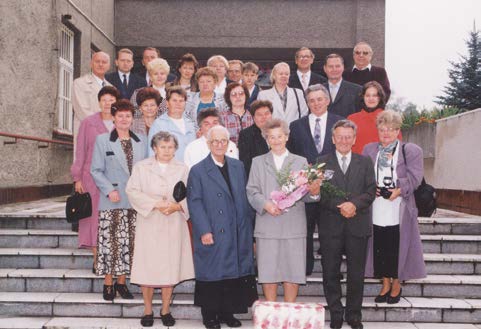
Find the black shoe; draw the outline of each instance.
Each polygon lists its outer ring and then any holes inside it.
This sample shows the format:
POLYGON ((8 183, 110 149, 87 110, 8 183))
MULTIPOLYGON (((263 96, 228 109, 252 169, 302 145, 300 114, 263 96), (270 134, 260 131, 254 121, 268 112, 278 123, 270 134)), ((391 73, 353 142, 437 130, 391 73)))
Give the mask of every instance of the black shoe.
POLYGON ((172 313, 168 313, 164 315, 160 314, 160 317, 162 322, 164 326, 169 327, 174 326, 176 322, 176 321, 171 314, 172 313))
POLYGON ((221 327, 219 321, 215 319, 211 319, 213 320, 207 320, 203 321, 203 323, 206 329, 220 329, 221 327))
POLYGON ((151 327, 153 326, 154 320, 153 313, 149 315, 145 315, 142 317, 140 322, 143 327, 151 327))
POLYGON ((383 295, 379 294, 375 299, 374 301, 377 303, 385 303, 387 301, 388 297, 390 294, 391 290, 388 291, 388 292, 383 295))
POLYGON ((225 317, 219 316, 219 321, 220 323, 224 323, 229 327, 234 328, 241 327, 242 325, 241 321, 240 321, 233 316, 232 315, 225 317))
POLYGON ((134 299, 134 297, 130 292, 127 287, 126 284, 121 284, 115 283, 114 288, 116 292, 118 292, 123 299, 134 299))
POLYGON ((347 321, 348 325, 351 326, 352 329, 363 329, 363 325, 361 321, 362 320, 353 320, 351 321, 347 321))
POLYGON ((103 285, 103 299, 107 301, 113 301, 116 295, 115 290, 113 285, 103 285))
POLYGON ((343 320, 341 319, 339 320, 331 320, 330 324, 330 328, 333 329, 341 329, 343 325, 343 320))
POLYGON ((399 293, 396 297, 395 295, 394 297, 389 294, 387 297, 387 303, 390 304, 395 304, 399 302, 401 297, 402 292, 402 288, 401 288, 399 293))

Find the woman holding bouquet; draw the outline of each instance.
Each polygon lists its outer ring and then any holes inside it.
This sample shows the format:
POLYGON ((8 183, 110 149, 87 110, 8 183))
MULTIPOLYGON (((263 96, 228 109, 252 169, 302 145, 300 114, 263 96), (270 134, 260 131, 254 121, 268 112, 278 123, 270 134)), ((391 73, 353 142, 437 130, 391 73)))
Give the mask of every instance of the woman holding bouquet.
POLYGON ((256 212, 256 221, 254 233, 256 240, 258 275, 258 282, 262 284, 264 294, 267 301, 275 301, 277 297, 277 285, 282 281, 284 290, 284 302, 295 302, 298 292, 298 285, 306 283, 306 229, 305 202, 315 202, 319 196, 320 184, 316 182, 309 185, 309 192, 300 200, 287 209, 282 209, 271 200, 271 193, 283 189, 278 182, 278 176, 306 168, 308 162, 305 158, 289 153, 286 148, 289 132, 286 122, 279 119, 272 119, 264 125, 263 134, 271 150, 269 153, 254 158, 253 160, 247 187, 247 196, 250 203, 256 212))

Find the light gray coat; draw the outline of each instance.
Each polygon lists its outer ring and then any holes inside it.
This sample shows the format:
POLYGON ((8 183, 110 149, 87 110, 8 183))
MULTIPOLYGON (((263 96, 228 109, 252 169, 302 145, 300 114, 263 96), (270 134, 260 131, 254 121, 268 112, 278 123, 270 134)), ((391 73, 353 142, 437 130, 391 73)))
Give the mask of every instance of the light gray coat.
MULTIPOLYGON (((278 239, 305 238, 307 228, 304 202, 316 202, 308 194, 300 200, 286 212, 281 215, 275 217, 271 215, 264 210, 265 203, 270 200, 270 193, 281 188, 277 182, 276 177, 276 168, 272 152, 258 156, 253 159, 247 187, 247 195, 249 202, 256 212, 256 221, 255 225, 254 236, 259 238, 278 239)), ((307 160, 303 157, 289 153, 282 166, 281 170, 284 170, 290 163, 291 167, 290 170, 299 170, 307 166, 307 160)))
POLYGON ((280 98, 274 86, 270 89, 264 90, 259 92, 257 100, 267 100, 271 101, 273 106, 273 110, 272 117, 275 118, 281 119, 287 122, 288 125, 295 120, 299 119, 304 116, 308 114, 308 108, 305 100, 303 91, 296 88, 287 87, 287 99, 286 110, 284 111, 280 98), (300 101, 298 106, 297 99, 300 101), (298 95, 296 100, 296 93, 298 95))

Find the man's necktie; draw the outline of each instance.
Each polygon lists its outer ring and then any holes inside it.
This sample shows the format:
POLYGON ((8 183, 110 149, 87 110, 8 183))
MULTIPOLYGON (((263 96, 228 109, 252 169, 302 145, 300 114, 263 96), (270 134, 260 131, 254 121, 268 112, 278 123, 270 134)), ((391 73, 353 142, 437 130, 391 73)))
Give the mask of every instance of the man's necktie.
POLYGON ((125 89, 127 89, 128 86, 126 74, 123 74, 123 79, 122 83, 125 89))
POLYGON ((304 90, 306 90, 308 86, 307 75, 306 73, 302 73, 301 77, 302 81, 301 82, 304 90))
POLYGON ((316 118, 316 121, 314 131, 314 138, 316 146, 318 153, 321 153, 322 149, 321 137, 320 120, 321 120, 320 118, 316 118))
POLYGON ((346 156, 342 156, 341 158, 342 164, 341 168, 344 174, 346 173, 347 169, 347 158, 346 156))

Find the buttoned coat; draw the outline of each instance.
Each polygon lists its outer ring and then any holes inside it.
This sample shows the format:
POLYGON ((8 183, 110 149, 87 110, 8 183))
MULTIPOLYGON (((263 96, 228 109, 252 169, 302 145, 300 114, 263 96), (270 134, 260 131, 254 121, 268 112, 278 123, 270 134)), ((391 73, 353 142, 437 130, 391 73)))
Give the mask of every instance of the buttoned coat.
MULTIPOLYGON (((346 81, 347 80, 342 80, 338 91, 334 100, 332 98, 328 108, 328 112, 347 118, 350 114, 355 113, 360 111, 360 94, 362 90, 362 86, 346 81)), ((329 92, 329 87, 328 82, 325 82, 324 85, 329 92)))
MULTIPOLYGON (((304 202, 316 202, 308 194, 285 212, 278 216, 271 216, 264 208, 267 201, 271 200, 270 195, 272 191, 280 190, 281 188, 277 181, 276 176, 277 171, 272 153, 272 151, 263 155, 258 156, 253 159, 247 187, 247 196, 250 203, 256 212, 256 220, 254 234, 255 237, 268 239, 281 239, 306 238, 306 219, 304 202)), ((281 170, 297 171, 302 169, 307 166, 307 160, 303 157, 289 153, 283 163, 281 170)))
MULTIPOLYGON (((97 136, 91 166, 91 174, 96 184, 100 191, 99 210, 124 209, 132 208, 125 192, 125 188, 130 175, 125 154, 122 149, 121 142, 116 129, 114 129, 111 133, 107 133, 97 136), (107 195, 114 190, 118 190, 120 197, 120 201, 116 203, 111 202, 107 195)), ((147 156, 146 136, 142 135, 137 135, 130 131, 133 153, 133 165, 147 156)))
POLYGON ((298 119, 308 114, 308 108, 305 100, 303 91, 298 89, 287 87, 287 98, 286 111, 284 111, 281 100, 274 86, 272 88, 265 90, 260 91, 258 95, 258 100, 267 100, 271 101, 273 106, 273 110, 272 117, 281 119, 287 122, 288 125, 293 121, 298 119), (298 99, 299 103, 296 103, 298 99))
POLYGON ((75 159, 71 167, 71 175, 74 182, 81 181, 84 191, 90 193, 92 204, 92 216, 82 219, 79 223, 79 228, 78 237, 79 247, 95 247, 97 243, 98 213, 99 197, 100 193, 90 172, 96 137, 101 134, 109 133, 103 121, 100 113, 96 113, 91 115, 82 121, 78 134, 75 159))
POLYGON ((174 285, 182 281, 194 278, 194 270, 189 230, 186 221, 189 217, 186 199, 180 201, 183 211, 177 211, 169 215, 165 215, 155 208, 156 203, 163 199, 172 202, 176 202, 173 197, 174 186, 180 181, 187 183, 188 167, 184 164, 174 159, 169 162, 163 171, 154 156, 138 162, 133 168, 132 174, 127 184, 126 191, 131 205, 137 212, 134 254, 131 276, 131 282, 136 284, 156 286, 161 285, 174 285))
POLYGON ((229 188, 219 169, 210 155, 191 168, 188 179, 188 190, 187 195, 189 211, 193 227, 194 253, 194 260, 196 279, 202 281, 216 281, 241 277, 254 274, 252 220, 245 190, 245 174, 243 165, 241 161, 225 156, 225 162, 227 166, 231 188, 229 188), (202 245, 201 236, 207 233, 213 233, 214 245, 202 245))
MULTIPOLYGON (((401 143, 396 169, 397 177, 396 186, 401 189, 401 195, 400 214, 398 272, 398 278, 402 280, 417 279, 426 277, 426 271, 423 256, 423 249, 418 224, 418 211, 415 204, 414 191, 420 185, 423 178, 423 156, 422 149, 414 143, 401 143), (406 165, 402 150, 403 144, 405 148, 406 160, 406 165)), ((371 277, 374 275, 373 254, 373 243, 372 236, 368 242, 368 254, 366 266, 366 277, 371 277)), ((362 153, 370 158, 374 164, 377 157, 379 143, 375 142, 366 145, 362 153)))

